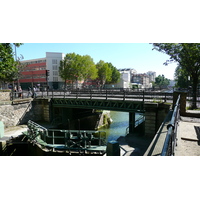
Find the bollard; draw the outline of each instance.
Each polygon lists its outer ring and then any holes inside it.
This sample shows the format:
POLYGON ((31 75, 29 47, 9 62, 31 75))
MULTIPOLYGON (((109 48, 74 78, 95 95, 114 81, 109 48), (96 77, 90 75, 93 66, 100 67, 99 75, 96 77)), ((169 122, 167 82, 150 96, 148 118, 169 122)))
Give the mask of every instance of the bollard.
POLYGON ((2 121, 0 121, 0 138, 4 137, 4 125, 2 121))
POLYGON ((106 151, 107 156, 120 156, 120 150, 119 143, 118 142, 113 140, 113 141, 108 142, 107 146, 106 151))

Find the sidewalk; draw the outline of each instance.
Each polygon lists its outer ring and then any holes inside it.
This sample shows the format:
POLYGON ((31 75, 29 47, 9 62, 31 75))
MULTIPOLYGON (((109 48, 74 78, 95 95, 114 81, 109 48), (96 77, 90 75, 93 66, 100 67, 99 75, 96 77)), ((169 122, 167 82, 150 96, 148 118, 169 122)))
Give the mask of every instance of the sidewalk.
MULTIPOLYGON (((177 146, 175 149, 175 156, 200 156, 200 118, 190 117, 182 117, 181 115, 181 120, 180 120, 177 132, 177 138, 178 138, 177 142, 177 146)), ((194 113, 200 116, 200 111, 196 111, 191 112, 194 113)))

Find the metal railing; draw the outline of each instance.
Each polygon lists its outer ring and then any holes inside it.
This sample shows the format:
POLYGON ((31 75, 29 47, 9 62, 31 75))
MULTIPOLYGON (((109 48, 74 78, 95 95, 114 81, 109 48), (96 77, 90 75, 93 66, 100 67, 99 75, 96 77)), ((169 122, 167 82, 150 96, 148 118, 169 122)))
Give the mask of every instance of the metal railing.
POLYGON ((52 129, 48 129, 30 120, 29 120, 27 126, 28 124, 28 131, 25 133, 31 142, 40 144, 42 146, 58 149, 79 150, 89 150, 104 151, 106 146, 106 132, 104 131, 100 131, 78 130, 70 130, 52 129))
POLYGON ((177 130, 178 124, 180 117, 180 95, 179 95, 175 105, 174 108, 171 120, 167 127, 168 131, 166 136, 162 151, 161 156, 173 156, 174 154, 175 147, 177 143, 177 130))
MULTIPOLYGON (((113 99, 141 101, 154 102, 156 103, 169 102, 171 103, 173 100, 173 93, 162 92, 148 91, 136 91, 128 89, 124 89, 122 88, 120 89, 84 89, 64 90, 56 90, 42 91, 38 91, 36 92, 36 96, 33 98, 47 98, 45 97, 52 98, 73 98, 80 99, 78 98, 95 99, 113 99)), ((16 92, 11 92, 11 100, 20 99, 31 97, 31 96, 28 91, 23 91, 22 93, 16 92)))

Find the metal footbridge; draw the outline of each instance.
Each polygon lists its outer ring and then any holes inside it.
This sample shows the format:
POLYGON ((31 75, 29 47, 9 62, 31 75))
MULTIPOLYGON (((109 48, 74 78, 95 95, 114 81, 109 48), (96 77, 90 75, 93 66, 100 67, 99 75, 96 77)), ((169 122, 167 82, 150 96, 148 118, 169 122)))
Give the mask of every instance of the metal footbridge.
MULTIPOLYGON (((43 99, 47 99, 47 98, 51 100, 51 104, 55 107, 58 107, 65 106, 63 107, 84 108, 111 110, 129 112, 144 112, 144 104, 147 102, 168 102, 172 103, 173 99, 173 94, 165 92, 143 91, 137 91, 122 89, 75 89, 73 90, 54 90, 42 92, 37 92, 36 98, 43 99)), ((13 102, 19 100, 13 92, 11 98, 13 102)), ((26 99, 28 94, 25 90, 20 100, 26 99)))
POLYGON ((86 90, 82 89, 80 90, 76 90, 67 91, 63 90, 60 90, 48 92, 42 92, 38 93, 37 98, 50 98, 51 102, 54 107, 64 107, 83 108, 109 110, 129 112, 145 112, 144 107, 145 102, 173 102, 173 93, 150 92, 146 92, 142 91, 138 92, 130 90, 119 89, 105 90, 86 90))

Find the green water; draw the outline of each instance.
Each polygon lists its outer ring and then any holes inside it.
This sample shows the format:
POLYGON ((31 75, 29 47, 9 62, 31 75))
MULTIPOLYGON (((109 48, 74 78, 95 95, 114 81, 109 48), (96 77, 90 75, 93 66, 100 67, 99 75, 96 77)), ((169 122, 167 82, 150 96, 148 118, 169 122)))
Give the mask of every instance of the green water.
MULTIPOLYGON (((111 118, 113 121, 110 125, 110 126, 102 128, 99 130, 106 131, 107 139, 107 141, 115 140, 121 136, 125 136, 127 127, 129 126, 129 114, 130 113, 126 112, 110 111, 111 118)), ((136 113, 136 118, 135 116, 136 120, 140 115, 139 113, 136 113)))

